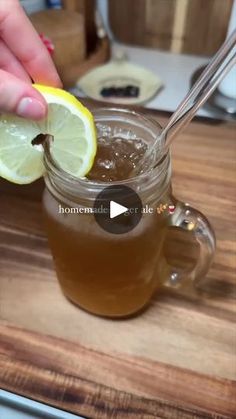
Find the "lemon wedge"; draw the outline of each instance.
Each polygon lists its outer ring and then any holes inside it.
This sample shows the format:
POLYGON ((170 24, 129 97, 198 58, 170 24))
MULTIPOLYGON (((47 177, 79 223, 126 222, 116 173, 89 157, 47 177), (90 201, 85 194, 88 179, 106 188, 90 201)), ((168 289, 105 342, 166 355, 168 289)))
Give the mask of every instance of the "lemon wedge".
POLYGON ((43 162, 43 149, 42 145, 32 145, 32 142, 40 133, 52 135, 54 140, 51 146, 51 154, 60 167, 68 173, 76 177, 83 177, 89 172, 92 167, 97 148, 96 133, 92 114, 71 94, 61 89, 38 85, 33 85, 44 97, 48 104, 48 112, 47 117, 42 120, 37 122, 8 114, 2 114, 0 117, 0 176, 14 183, 23 184, 28 184, 44 175, 45 170, 43 162))

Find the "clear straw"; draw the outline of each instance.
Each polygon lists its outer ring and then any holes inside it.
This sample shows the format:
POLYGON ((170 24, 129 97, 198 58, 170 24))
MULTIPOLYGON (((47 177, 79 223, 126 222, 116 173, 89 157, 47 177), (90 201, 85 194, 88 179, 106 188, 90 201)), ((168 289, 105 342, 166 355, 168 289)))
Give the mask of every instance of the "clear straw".
POLYGON ((154 167, 167 151, 171 143, 176 137, 190 122, 198 110, 207 100, 225 76, 236 63, 236 29, 224 43, 215 55, 203 72, 192 88, 180 104, 169 120, 167 124, 162 130, 150 149, 148 149, 139 165, 136 167, 135 172, 142 170, 144 170, 147 164, 150 166, 150 158, 152 158, 152 164, 154 167))

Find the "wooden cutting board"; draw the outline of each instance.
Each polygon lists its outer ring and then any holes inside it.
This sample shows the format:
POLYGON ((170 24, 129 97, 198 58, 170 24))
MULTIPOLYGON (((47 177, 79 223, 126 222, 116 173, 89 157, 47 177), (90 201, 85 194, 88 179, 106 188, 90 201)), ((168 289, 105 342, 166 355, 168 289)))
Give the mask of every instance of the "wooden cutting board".
MULTIPOLYGON (((207 215, 217 234, 217 250, 213 265, 205 280, 206 292, 200 296, 191 288, 178 291, 167 289, 153 299, 148 309, 139 316, 128 320, 113 321, 98 318, 78 309, 62 296, 56 278, 43 226, 40 201, 43 188, 42 180, 28 186, 16 186, 1 180, 0 185, 0 387, 87 417, 104 419, 117 418, 236 418, 236 363, 235 294, 236 236, 235 231, 236 187, 236 148, 235 125, 229 123, 211 124, 194 121, 173 147, 173 184, 175 195, 195 206, 207 215)), ((163 122, 163 117, 150 111, 146 112, 163 122)))
POLYGON ((135 5, 133 0, 109 0, 108 5, 109 21, 112 33, 117 41, 123 43, 131 45, 150 47, 171 51, 175 53, 180 53, 211 56, 218 50, 224 41, 226 36, 231 12, 234 0, 135 0, 135 5))

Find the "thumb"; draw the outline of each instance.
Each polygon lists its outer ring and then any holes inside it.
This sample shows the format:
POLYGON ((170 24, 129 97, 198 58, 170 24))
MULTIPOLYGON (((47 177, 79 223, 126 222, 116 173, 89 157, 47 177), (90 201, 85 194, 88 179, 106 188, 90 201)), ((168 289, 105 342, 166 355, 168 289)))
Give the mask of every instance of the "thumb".
POLYGON ((0 70, 0 113, 13 113, 17 115, 22 117, 31 119, 38 120, 46 116, 47 112, 47 104, 45 100, 41 94, 30 84, 26 82, 19 79, 13 75, 3 70, 0 70))

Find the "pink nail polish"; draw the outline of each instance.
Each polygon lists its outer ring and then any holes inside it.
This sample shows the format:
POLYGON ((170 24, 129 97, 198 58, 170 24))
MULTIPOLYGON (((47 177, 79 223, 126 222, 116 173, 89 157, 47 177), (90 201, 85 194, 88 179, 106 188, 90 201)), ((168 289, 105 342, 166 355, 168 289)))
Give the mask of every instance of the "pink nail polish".
POLYGON ((46 109, 44 105, 39 101, 34 98, 26 97, 21 99, 16 109, 16 111, 17 115, 25 118, 34 119, 41 119, 46 116, 46 109))

